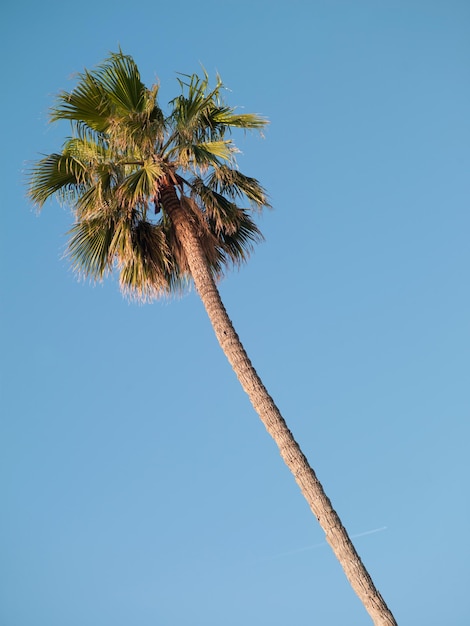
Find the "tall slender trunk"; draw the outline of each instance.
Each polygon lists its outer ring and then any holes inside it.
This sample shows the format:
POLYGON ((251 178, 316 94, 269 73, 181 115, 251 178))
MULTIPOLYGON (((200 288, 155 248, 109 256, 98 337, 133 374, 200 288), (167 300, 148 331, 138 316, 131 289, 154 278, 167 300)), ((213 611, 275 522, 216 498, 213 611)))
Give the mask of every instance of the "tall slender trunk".
POLYGON ((397 626, 395 619, 373 582, 355 549, 347 533, 322 486, 287 426, 281 414, 252 365, 225 309, 207 263, 202 248, 191 224, 186 217, 174 187, 169 185, 162 192, 162 200, 174 226, 178 239, 184 250, 196 288, 206 310, 218 341, 233 369, 241 385, 266 428, 278 446, 281 456, 292 473, 311 509, 325 533, 327 540, 340 563, 351 585, 363 604, 376 626, 397 626))

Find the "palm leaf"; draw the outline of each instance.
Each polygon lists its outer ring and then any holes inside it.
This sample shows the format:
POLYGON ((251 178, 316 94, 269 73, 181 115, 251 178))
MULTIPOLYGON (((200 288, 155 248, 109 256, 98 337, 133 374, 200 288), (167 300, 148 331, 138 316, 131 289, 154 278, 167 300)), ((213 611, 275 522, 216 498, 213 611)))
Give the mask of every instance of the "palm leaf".
POLYGON ((213 224, 216 233, 235 231, 236 226, 232 221, 233 216, 238 208, 236 204, 227 199, 226 197, 205 185, 201 178, 194 178, 191 182, 191 186, 192 196, 200 200, 201 207, 213 224))
POLYGON ((245 114, 235 113, 236 109, 227 107, 221 107, 212 111, 212 118, 214 122, 225 127, 229 127, 247 129, 253 129, 257 130, 263 128, 269 123, 267 119, 255 114, 245 114))
POLYGON ((220 91, 223 85, 218 76, 215 88, 210 91, 207 73, 204 69, 204 77, 202 78, 195 74, 188 76, 189 82, 179 80, 182 91, 181 95, 171 101, 172 111, 170 118, 173 131, 172 142, 177 145, 189 143, 196 144, 202 142, 223 139, 223 133, 216 133, 216 124, 211 124, 211 111, 217 109, 220 98, 220 91))
POLYGON ((61 200, 77 196, 85 189, 85 185, 88 179, 88 171, 86 166, 80 161, 72 156, 54 153, 45 157, 36 163, 31 169, 29 173, 29 195, 33 202, 40 207, 44 204, 49 197, 58 193, 61 200))
POLYGON ((95 73, 100 85, 110 101, 117 109, 126 114, 130 112, 141 112, 145 110, 147 89, 140 79, 140 73, 132 57, 123 54, 120 52, 111 54, 109 58, 102 64, 98 68, 95 73))
POLYGON ((128 206, 133 206, 140 203, 144 203, 154 195, 158 184, 158 180, 162 177, 163 173, 162 168, 158 162, 148 162, 129 174, 121 183, 116 191, 118 198, 128 206))
POLYGON ((263 207, 270 208, 266 192, 256 179, 246 176, 236 169, 221 165, 220 167, 214 168, 210 175, 205 182, 207 186, 217 191, 221 194, 226 195, 234 200, 245 196, 255 208, 262 209, 263 207))
POLYGON ((104 221, 101 217, 90 220, 82 220, 74 224, 69 232, 70 236, 67 255, 71 258, 74 270, 81 275, 85 275, 93 280, 98 280, 102 278, 106 272, 112 268, 112 259, 109 252, 114 233, 113 223, 109 220, 104 221))
POLYGON ((132 249, 125 255, 119 255, 118 264, 120 268, 120 283, 122 291, 130 298, 145 301, 168 294, 178 286, 178 272, 171 254, 163 227, 159 225, 152 224, 146 221, 140 221, 132 233, 132 249))
POLYGON ((113 54, 93 72, 87 71, 79 75, 78 84, 72 92, 62 92, 58 97, 58 104, 52 109, 51 120, 66 119, 73 121, 78 133, 90 132, 107 133, 117 146, 123 148, 128 144, 146 146, 148 151, 150 145, 163 136, 164 117, 156 102, 159 85, 154 85, 151 89, 147 89, 141 80, 137 66, 132 58, 121 53, 113 54))
POLYGON ((181 143, 173 147, 168 153, 169 158, 173 158, 176 162, 178 166, 184 169, 195 169, 204 172, 211 166, 220 167, 222 161, 229 161, 233 159, 233 155, 236 149, 229 139, 224 141, 211 141, 195 143, 181 143))
POLYGON ((110 101, 102 86, 95 76, 90 71, 86 71, 79 75, 79 81, 75 89, 71 92, 61 92, 58 96, 58 104, 51 111, 51 121, 61 120, 65 119, 78 122, 87 126, 94 131, 105 132, 108 128, 112 109, 110 101))
POLYGON ((247 211, 241 209, 237 209, 236 214, 236 219, 232 215, 232 224, 236 221, 236 228, 232 231, 224 231, 219 234, 220 248, 223 258, 223 265, 239 265, 247 261, 253 249, 255 243, 258 243, 263 240, 263 236, 256 225, 251 218, 247 211))
POLYGON ((65 142, 63 149, 63 155, 74 157, 74 158, 83 163, 101 162, 110 156, 109 151, 103 142, 90 137, 82 136, 71 138, 65 142))

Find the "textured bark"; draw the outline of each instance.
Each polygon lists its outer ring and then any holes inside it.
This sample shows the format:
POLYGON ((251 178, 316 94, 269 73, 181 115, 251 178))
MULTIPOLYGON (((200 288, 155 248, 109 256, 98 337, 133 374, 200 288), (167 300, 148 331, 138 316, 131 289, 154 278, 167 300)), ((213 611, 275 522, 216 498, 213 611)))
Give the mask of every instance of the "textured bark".
POLYGON ((327 540, 340 563, 350 583, 376 626, 397 626, 395 619, 378 591, 355 549, 347 533, 322 486, 287 426, 280 412, 259 377, 249 359, 226 311, 196 235, 181 206, 175 189, 169 185, 162 193, 162 200, 175 228, 176 234, 185 253, 196 288, 206 310, 220 345, 232 367, 241 385, 266 428, 278 446, 281 456, 292 473, 302 493, 325 533, 327 540))

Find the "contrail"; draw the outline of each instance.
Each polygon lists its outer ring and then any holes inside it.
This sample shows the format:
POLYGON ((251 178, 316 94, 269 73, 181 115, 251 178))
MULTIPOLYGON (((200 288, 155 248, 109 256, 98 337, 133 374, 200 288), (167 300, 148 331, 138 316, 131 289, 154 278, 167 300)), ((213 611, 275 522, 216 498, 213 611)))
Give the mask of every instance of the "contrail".
POLYGON ((372 534, 380 532, 385 530, 388 528, 385 526, 378 528, 360 533, 356 534, 351 536, 351 538, 355 538, 372 534))
MULTIPOLYGON (((308 546, 290 551, 274 555, 270 558, 277 558, 291 555, 296 554, 315 549, 326 546, 328 545, 325 539, 324 541, 308 546)), ((359 533, 350 536, 351 540, 352 539, 381 532, 387 529, 387 526, 381 527, 359 533)))

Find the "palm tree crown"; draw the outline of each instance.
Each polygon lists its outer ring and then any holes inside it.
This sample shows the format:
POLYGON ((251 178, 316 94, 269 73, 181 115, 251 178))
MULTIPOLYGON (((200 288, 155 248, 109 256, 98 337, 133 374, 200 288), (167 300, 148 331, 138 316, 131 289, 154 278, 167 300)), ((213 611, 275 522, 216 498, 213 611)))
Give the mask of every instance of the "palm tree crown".
POLYGON ((269 205, 265 192, 257 180, 241 173, 237 168, 235 157, 237 150, 230 137, 232 128, 262 129, 268 121, 255 114, 239 113, 222 100, 223 83, 218 75, 215 88, 210 88, 207 73, 178 78, 182 93, 171 101, 169 114, 165 115, 157 103, 158 85, 148 88, 142 83, 137 66, 131 57, 119 52, 113 54, 94 70, 80 74, 77 86, 70 92, 60 92, 50 120, 71 120, 72 136, 66 140, 60 152, 46 156, 33 165, 29 175, 29 196, 40 208, 53 194, 72 207, 75 217, 70 233, 68 253, 77 272, 98 280, 114 269, 118 269, 121 289, 130 296, 145 300, 166 294, 185 285, 190 277, 187 258, 175 231, 169 209, 168 192, 176 193, 186 217, 196 232, 212 275, 219 278, 226 267, 245 261, 254 243, 263 237, 252 219, 250 209, 259 210, 269 205))

